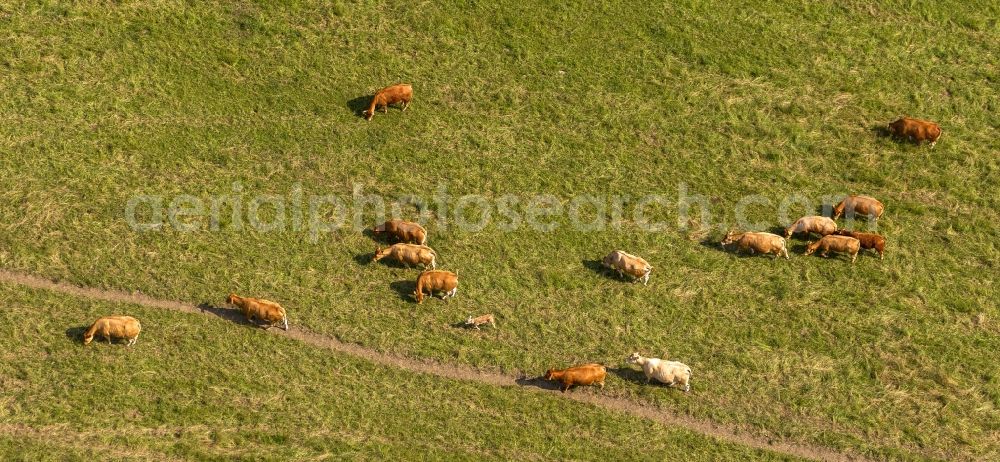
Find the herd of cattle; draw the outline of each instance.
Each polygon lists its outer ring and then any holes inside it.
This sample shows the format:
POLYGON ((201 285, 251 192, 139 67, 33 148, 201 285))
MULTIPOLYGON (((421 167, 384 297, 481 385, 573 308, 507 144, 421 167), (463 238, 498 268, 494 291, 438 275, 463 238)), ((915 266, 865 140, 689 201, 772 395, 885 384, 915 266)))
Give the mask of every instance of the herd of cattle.
MULTIPOLYGON (((786 228, 783 236, 765 232, 728 232, 721 242, 723 248, 735 245, 738 252, 789 257, 786 240, 796 234, 808 236, 815 234, 821 238, 806 245, 805 256, 818 252, 825 258, 830 251, 849 255, 853 264, 862 249, 872 249, 884 259, 885 239, 882 235, 838 229, 837 221, 840 217, 865 216, 876 222, 885 210, 882 203, 871 197, 852 194, 835 206, 832 217, 804 216, 786 228)), ((443 300, 457 295, 458 279, 457 273, 437 269, 437 253, 426 245, 428 234, 421 224, 395 219, 374 227, 373 233, 397 242, 386 248, 377 247, 372 261, 388 258, 409 267, 422 266, 413 295, 417 304, 422 303, 426 294, 432 297, 438 293, 443 300)), ((655 358, 648 358, 634 353, 625 359, 626 363, 639 366, 650 383, 654 379, 669 386, 680 386, 685 392, 690 391, 692 370, 683 363, 655 358)), ((236 306, 251 323, 259 319, 265 328, 277 326, 288 329, 287 313, 283 307, 272 301, 229 294, 225 303, 236 306)), ((90 344, 95 336, 105 338, 111 343, 113 338, 124 338, 130 346, 135 343, 141 330, 140 322, 132 316, 107 316, 96 320, 83 334, 84 345, 90 344)), ((543 379, 559 382, 561 392, 578 385, 598 385, 602 390, 607 372, 603 364, 589 363, 560 370, 549 369, 543 379)), ((653 267, 642 258, 616 249, 603 258, 602 266, 647 285, 653 267)), ((888 129, 893 135, 919 142, 929 141, 932 149, 941 135, 941 128, 933 122, 904 117, 889 124, 888 129)), ((373 98, 369 108, 362 113, 369 122, 379 106, 386 112, 389 105, 401 103, 404 111, 412 101, 412 87, 408 84, 398 84, 380 90, 373 98)), ((475 317, 469 316, 464 323, 467 327, 478 329, 486 324, 496 328, 495 315, 485 314, 475 317)))

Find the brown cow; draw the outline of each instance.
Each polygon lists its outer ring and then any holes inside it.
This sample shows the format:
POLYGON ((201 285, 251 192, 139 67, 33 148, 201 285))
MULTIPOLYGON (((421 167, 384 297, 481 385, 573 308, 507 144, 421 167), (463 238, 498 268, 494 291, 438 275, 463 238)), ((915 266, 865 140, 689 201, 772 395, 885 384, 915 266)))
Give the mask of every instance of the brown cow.
POLYGON ((940 126, 934 122, 906 117, 903 117, 887 125, 889 131, 894 135, 900 138, 905 138, 914 141, 919 145, 922 141, 929 141, 932 149, 940 137, 942 133, 940 126))
POLYGON ((649 279, 652 267, 643 259, 620 250, 614 250, 603 259, 602 264, 604 267, 615 270, 621 276, 627 274, 634 278, 634 282, 641 280, 645 286, 649 279))
POLYGON ((837 224, 833 219, 821 216, 804 216, 785 229, 785 237, 790 238, 793 234, 800 233, 804 233, 808 236, 811 232, 824 236, 834 233, 837 229, 837 224))
POLYGON ((872 233, 866 233, 843 230, 839 230, 834 234, 852 237, 859 240, 862 249, 873 249, 879 254, 880 259, 884 259, 885 238, 880 235, 872 233))
POLYGON ((372 261, 378 261, 386 257, 390 257, 408 266, 422 264, 425 268, 429 266, 433 270, 436 266, 436 252, 431 248, 426 246, 413 244, 398 243, 384 249, 378 247, 372 261))
POLYGON ((128 341, 127 345, 130 346, 135 344, 141 331, 141 324, 136 318, 129 316, 106 316, 98 319, 84 332, 83 339, 84 345, 89 345, 95 336, 106 338, 109 344, 112 343, 112 338, 123 338, 128 341))
POLYGON ((458 280, 456 274, 450 271, 438 270, 426 270, 419 275, 417 281, 414 296, 418 304, 422 303, 425 292, 432 296, 436 292, 443 292, 442 300, 455 296, 457 292, 458 280))
POLYGON ((868 196, 858 195, 850 195, 833 208, 833 220, 839 219, 845 212, 848 217, 855 215, 862 215, 867 216, 877 222, 884 212, 884 207, 882 203, 876 199, 868 196))
POLYGON ((389 105, 397 103, 402 103, 402 110, 405 111, 408 107, 412 99, 412 85, 401 83, 384 88, 378 91, 374 96, 371 102, 368 110, 364 111, 365 120, 371 121, 377 107, 381 106, 385 114, 389 105))
POLYGON ((405 243, 410 243, 426 245, 427 236, 427 232, 420 224, 397 219, 386 221, 386 222, 373 228, 372 232, 377 235, 386 234, 391 237, 405 243))
POLYGON ((756 252, 764 254, 774 254, 776 259, 783 254, 787 260, 790 258, 787 250, 785 239, 780 236, 771 233, 761 232, 751 232, 737 233, 730 230, 720 244, 724 247, 733 244, 737 244, 737 251, 748 251, 752 254, 756 252))
POLYGON ((564 392, 573 386, 579 386, 597 384, 603 391, 606 375, 606 369, 602 364, 590 363, 588 364, 580 365, 561 370, 549 369, 544 376, 544 380, 554 380, 561 383, 560 391, 564 392))
POLYGON ((860 240, 849 236, 833 235, 828 235, 815 242, 809 243, 804 255, 812 255, 815 251, 820 250, 820 255, 826 258, 829 251, 849 254, 851 257, 851 262, 854 263, 860 248, 860 240))
POLYGON ((288 331, 288 326, 287 315, 285 309, 275 302, 264 299, 251 298, 247 297, 240 297, 233 293, 227 296, 226 302, 233 305, 237 306, 247 319, 249 321, 253 322, 255 318, 259 319, 265 322, 265 328, 276 326, 279 322, 283 323, 283 329, 288 331))

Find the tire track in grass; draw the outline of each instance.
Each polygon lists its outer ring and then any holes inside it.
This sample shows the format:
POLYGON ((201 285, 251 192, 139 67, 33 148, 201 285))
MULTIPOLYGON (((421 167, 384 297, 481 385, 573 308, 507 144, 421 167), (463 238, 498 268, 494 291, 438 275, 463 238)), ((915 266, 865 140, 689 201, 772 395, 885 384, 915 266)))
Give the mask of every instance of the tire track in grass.
MULTIPOLYGON (((680 427, 720 440, 745 446, 807 459, 829 461, 864 461, 869 459, 858 455, 839 452, 830 448, 795 442, 773 440, 757 436, 711 421, 678 414, 666 409, 625 399, 590 393, 560 393, 557 388, 540 379, 520 377, 475 369, 470 367, 439 363, 379 352, 357 344, 347 343, 297 327, 293 327, 286 331, 273 327, 265 332, 280 335, 314 346, 360 358, 375 363, 414 372, 452 379, 505 387, 536 388, 541 392, 600 407, 608 410, 625 413, 669 426, 680 427)), ((74 296, 110 302, 135 304, 147 307, 204 315, 213 315, 235 323, 248 324, 237 310, 205 305, 195 305, 177 301, 157 299, 140 293, 84 287, 30 275, 0 270, 0 282, 56 292, 74 296)))

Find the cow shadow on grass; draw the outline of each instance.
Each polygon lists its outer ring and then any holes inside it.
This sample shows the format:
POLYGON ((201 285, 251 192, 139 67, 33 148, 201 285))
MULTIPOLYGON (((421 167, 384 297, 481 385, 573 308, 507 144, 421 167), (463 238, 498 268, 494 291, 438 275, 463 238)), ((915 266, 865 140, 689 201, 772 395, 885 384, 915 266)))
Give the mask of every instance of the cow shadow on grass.
MULTIPOLYGON (((611 367, 606 368, 609 372, 617 376, 623 380, 629 382, 644 386, 650 384, 647 379, 644 373, 628 367, 610 368, 611 367)), ((664 385, 653 380, 652 384, 657 384, 664 385)))
POLYGON ((397 295, 400 300, 415 303, 417 303, 413 295, 416 289, 416 282, 412 280, 401 280, 390 283, 390 287, 397 295))
POLYGON ((374 96, 372 95, 364 95, 352 99, 346 102, 346 106, 354 113, 354 115, 360 118, 364 118, 364 111, 367 110, 374 96))
POLYGON ((619 281, 630 280, 622 276, 619 276, 617 272, 604 266, 603 265, 602 261, 596 260, 582 260, 583 266, 600 275, 612 280, 619 281))
POLYGON ((516 384, 523 387, 534 387, 551 391, 559 391, 561 385, 559 382, 546 380, 541 376, 532 377, 524 376, 515 380, 516 384))
POLYGON ((869 131, 878 137, 884 138, 888 138, 896 140, 896 138, 893 134, 888 128, 887 124, 877 124, 869 127, 869 131))
POLYGON ((355 263, 361 266, 365 266, 369 265, 373 263, 373 259, 375 255, 374 253, 364 253, 362 254, 358 254, 353 257, 355 263))
POLYGON ((391 244, 389 238, 388 233, 377 233, 370 228, 365 228, 362 232, 363 235, 369 238, 378 243, 387 244, 391 244))
POLYGON ((779 236, 784 237, 785 235, 786 228, 781 226, 772 226, 765 231, 779 236))
POLYGON ((262 325, 249 321, 239 310, 230 308, 220 307, 208 302, 204 302, 196 306, 203 313, 211 314, 217 317, 230 322, 241 325, 256 326, 258 327, 262 325))
POLYGON ((77 327, 72 327, 66 330, 65 334, 67 338, 75 342, 82 342, 84 333, 89 326, 79 326, 77 327))

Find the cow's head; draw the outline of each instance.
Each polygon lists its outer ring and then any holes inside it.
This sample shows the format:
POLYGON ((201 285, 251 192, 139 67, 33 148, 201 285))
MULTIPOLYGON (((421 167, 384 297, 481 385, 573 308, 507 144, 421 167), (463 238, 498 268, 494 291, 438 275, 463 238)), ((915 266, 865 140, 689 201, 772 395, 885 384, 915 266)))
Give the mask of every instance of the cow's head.
POLYGON ((92 334, 87 334, 85 333, 83 337, 83 343, 84 345, 88 345, 92 342, 94 335, 92 334))
POLYGON ((238 297, 235 293, 231 293, 227 296, 226 300, 226 304, 234 304, 236 300, 238 297))
POLYGON ((364 110, 363 112, 364 118, 368 121, 372 120, 374 113, 374 111, 372 110, 364 110))
POLYGON ((737 240, 740 235, 734 231, 730 230, 726 234, 720 244, 723 246, 729 245, 733 243, 737 240))
POLYGON ((812 254, 818 249, 819 245, 819 241, 814 241, 816 242, 811 242, 807 244, 807 247, 805 253, 804 251, 804 255, 810 255, 812 254))
POLYGON ((634 364, 638 362, 641 357, 640 353, 636 352, 635 352, 625 359, 626 363, 630 364, 634 364))
POLYGON ((465 322, 466 325, 470 325, 474 324, 474 318, 470 315, 465 322))
POLYGON ((377 246, 373 257, 373 261, 378 261, 385 257, 389 254, 390 250, 390 248, 386 248, 384 249, 379 246, 377 246))
POLYGON ((552 380, 555 376, 557 371, 554 369, 548 369, 543 377, 544 380, 552 380))

